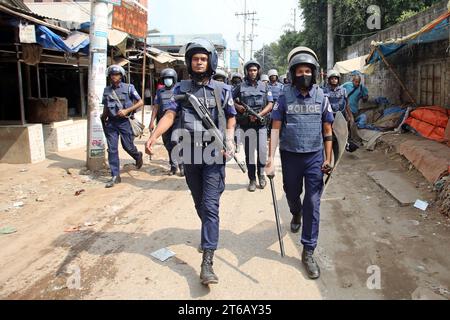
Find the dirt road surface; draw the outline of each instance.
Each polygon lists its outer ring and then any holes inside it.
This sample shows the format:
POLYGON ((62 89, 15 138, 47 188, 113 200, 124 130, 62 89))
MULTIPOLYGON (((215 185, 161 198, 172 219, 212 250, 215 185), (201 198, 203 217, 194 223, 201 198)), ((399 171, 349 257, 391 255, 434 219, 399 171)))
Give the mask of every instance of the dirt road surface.
MULTIPOLYGON (((450 278, 450 222, 431 206, 425 213, 411 206, 402 207, 366 174, 371 171, 390 170, 400 174, 419 190, 422 200, 432 201, 435 196, 419 173, 405 169, 399 157, 391 154, 361 151, 346 155, 323 199, 320 239, 317 255, 322 271, 321 279, 313 282, 307 278, 300 261, 299 235, 292 235, 289 230, 290 216, 282 188, 280 171, 275 179, 287 257, 280 256, 270 188, 251 194, 246 191, 247 180, 234 163, 227 167, 227 187, 221 202, 221 231, 220 248, 216 253, 215 270, 220 279, 219 285, 208 288, 201 285, 199 279, 201 256, 196 249, 200 241, 200 222, 195 212, 190 193, 183 178, 164 175, 168 168, 165 151, 159 144, 158 154, 139 171, 135 170, 131 160, 122 152, 124 168, 122 175, 123 183, 110 190, 103 188, 108 176, 82 175, 85 153, 79 150, 52 155, 43 163, 32 165, 0 165, 0 228, 8 226, 17 229, 15 233, 0 235, 0 299, 297 299, 376 299, 449 298, 450 278), (176 253, 175 257, 160 263, 150 253, 165 247, 176 253), (66 232, 75 227, 80 231, 66 232)), ((143 141, 139 141, 139 148, 143 151, 143 141)))

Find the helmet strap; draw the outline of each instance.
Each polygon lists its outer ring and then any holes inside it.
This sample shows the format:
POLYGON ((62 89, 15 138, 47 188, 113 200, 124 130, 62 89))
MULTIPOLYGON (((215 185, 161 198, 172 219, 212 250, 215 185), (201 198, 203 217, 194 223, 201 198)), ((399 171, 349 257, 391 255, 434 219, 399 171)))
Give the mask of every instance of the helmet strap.
POLYGON ((198 84, 203 84, 208 80, 211 78, 210 72, 198 73, 192 72, 192 79, 198 84))

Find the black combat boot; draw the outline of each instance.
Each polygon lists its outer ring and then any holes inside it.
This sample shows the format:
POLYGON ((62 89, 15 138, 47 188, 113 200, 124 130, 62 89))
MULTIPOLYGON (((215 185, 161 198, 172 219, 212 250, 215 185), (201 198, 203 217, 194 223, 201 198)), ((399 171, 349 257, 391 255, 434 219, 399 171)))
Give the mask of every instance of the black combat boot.
POLYGON ((171 168, 168 173, 169 176, 173 176, 177 174, 177 167, 171 167, 171 168))
POLYGON ((179 173, 180 177, 185 177, 185 174, 184 165, 180 165, 179 168, 179 173))
POLYGON ((201 269, 200 278, 203 285, 216 284, 217 284, 219 280, 217 276, 215 274, 213 268, 213 264, 214 250, 209 249, 205 249, 203 253, 203 260, 201 265, 201 269))
POLYGON ((309 278, 314 280, 319 278, 320 276, 320 269, 318 265, 313 256, 314 252, 315 251, 304 249, 302 255, 302 261, 305 267, 308 274, 309 278))
POLYGON ((113 176, 111 180, 106 183, 105 188, 110 188, 114 187, 114 185, 121 183, 121 177, 119 176, 113 176))
POLYGON ((256 180, 251 180, 248 187, 248 191, 251 192, 255 192, 257 188, 256 184, 256 180))
POLYGON ((301 225, 302 213, 293 215, 293 217, 291 221, 291 232, 294 233, 298 233, 300 231, 301 225))
POLYGON ((267 182, 264 175, 260 175, 259 178, 260 187, 261 189, 265 189, 266 185, 267 187, 267 182))
POLYGON ((141 152, 139 152, 139 157, 136 161, 136 169, 138 170, 142 168, 143 164, 143 153, 141 152))

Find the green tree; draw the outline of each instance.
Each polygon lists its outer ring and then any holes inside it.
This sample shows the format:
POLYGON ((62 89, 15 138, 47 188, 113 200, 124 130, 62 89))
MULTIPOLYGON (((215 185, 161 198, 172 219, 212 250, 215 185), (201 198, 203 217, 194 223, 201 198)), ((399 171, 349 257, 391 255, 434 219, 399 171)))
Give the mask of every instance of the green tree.
MULTIPOLYGON (((334 26, 335 54, 338 58, 342 57, 343 49, 362 39, 378 32, 378 30, 369 30, 367 27, 367 20, 371 14, 366 11, 370 5, 377 5, 381 10, 381 28, 384 29, 396 24, 402 17, 410 17, 415 13, 421 11, 442 0, 363 0, 359 1, 349 0, 332 0, 334 7, 334 26)), ((327 39, 327 30, 326 26, 327 18, 327 0, 299 0, 299 6, 302 11, 302 15, 304 20, 304 31, 303 29, 304 44, 316 51, 321 61, 326 61, 327 39)))
MULTIPOLYGON (((363 0, 359 1, 349 0, 331 0, 334 5, 334 28, 335 54, 336 60, 344 58, 343 53, 344 49, 362 39, 378 32, 378 30, 368 30, 367 21, 371 14, 366 12, 370 5, 377 5, 381 10, 381 28, 385 29, 417 13, 442 0, 363 0)), ((298 4, 302 12, 304 27, 301 32, 286 31, 277 42, 265 46, 263 60, 263 50, 256 51, 255 58, 264 66, 265 71, 275 67, 280 74, 285 73, 287 68, 287 63, 286 59, 289 52, 294 48, 301 45, 309 47, 317 53, 320 62, 325 67, 327 55, 327 0, 299 0, 298 4)))
POLYGON ((257 51, 254 55, 256 60, 261 64, 264 73, 267 73, 268 70, 273 69, 277 69, 278 67, 277 60, 278 56, 278 52, 277 43, 273 43, 269 45, 264 45, 264 46, 261 50, 257 51))

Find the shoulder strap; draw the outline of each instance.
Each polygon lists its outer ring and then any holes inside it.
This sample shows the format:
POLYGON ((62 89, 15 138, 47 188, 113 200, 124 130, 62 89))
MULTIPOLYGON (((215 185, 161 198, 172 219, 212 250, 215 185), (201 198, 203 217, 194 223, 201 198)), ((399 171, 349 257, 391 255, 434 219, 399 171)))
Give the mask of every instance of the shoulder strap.
POLYGON ((127 90, 129 98, 133 98, 131 96, 131 84, 126 84, 127 88, 127 90))
POLYGON ((112 88, 112 97, 116 100, 119 105, 120 109, 124 109, 123 105, 122 104, 117 95, 116 91, 112 88))
MULTIPOLYGON (((218 112, 219 123, 219 127, 222 131, 226 129, 226 120, 224 111, 221 97, 224 90, 224 86, 222 83, 214 81, 214 94, 217 106, 218 112)), ((228 90, 227 93, 225 97, 225 103, 228 99, 228 90)))
POLYGON ((317 85, 316 91, 316 95, 315 99, 316 103, 323 103, 323 101, 325 97, 324 90, 318 86, 317 85))
POLYGON ((349 99, 353 94, 355 94, 359 87, 358 88, 354 88, 348 96, 349 99))

